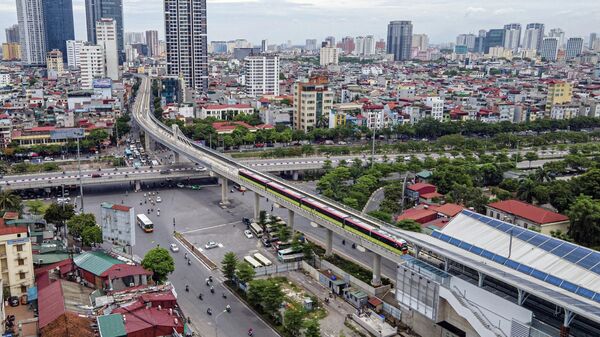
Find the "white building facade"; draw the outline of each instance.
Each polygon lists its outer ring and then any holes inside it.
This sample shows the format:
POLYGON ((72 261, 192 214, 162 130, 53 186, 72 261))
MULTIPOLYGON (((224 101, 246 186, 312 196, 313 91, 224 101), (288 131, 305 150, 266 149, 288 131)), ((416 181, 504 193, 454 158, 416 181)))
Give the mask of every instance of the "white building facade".
POLYGON ((47 44, 44 24, 43 7, 42 0, 16 0, 21 50, 21 58, 23 63, 27 65, 46 65, 47 44))
POLYGON ((117 29, 116 20, 103 18, 96 22, 96 30, 97 44, 103 48, 105 72, 106 76, 115 81, 119 80, 120 77, 119 72, 119 57, 117 35, 117 29))
POLYGON ((105 77, 104 52, 102 47, 97 45, 86 45, 81 47, 80 56, 81 82, 81 89, 92 89, 93 85, 93 80, 96 78, 101 78, 105 77))
POLYGON ((338 65, 339 61, 339 51, 337 48, 333 47, 322 47, 320 50, 320 65, 323 66, 334 65, 338 65))
POLYGON ((279 88, 279 73, 280 69, 278 56, 262 55, 260 56, 249 56, 245 58, 245 78, 246 94, 251 96, 270 95, 278 96, 280 91, 279 88))
POLYGON ((84 41, 76 40, 66 40, 67 53, 66 58, 67 56, 67 64, 69 68, 78 68, 80 65, 80 55, 81 49, 85 43, 84 41))

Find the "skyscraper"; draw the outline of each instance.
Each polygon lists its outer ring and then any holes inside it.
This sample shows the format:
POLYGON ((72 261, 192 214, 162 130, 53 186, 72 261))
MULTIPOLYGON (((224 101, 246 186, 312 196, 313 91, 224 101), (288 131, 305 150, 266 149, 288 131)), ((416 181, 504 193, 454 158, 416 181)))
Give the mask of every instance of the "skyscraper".
POLYGON ((305 49, 308 51, 313 51, 317 49, 317 40, 315 39, 307 39, 305 45, 305 49))
POLYGON ((413 26, 411 21, 391 21, 388 26, 387 39, 387 54, 394 54, 394 61, 400 61, 409 60, 411 56, 412 40, 412 32, 413 26))
POLYGON ((349 54, 353 53, 356 48, 355 41, 354 37, 347 36, 343 38, 342 38, 340 47, 342 50, 344 54, 349 54))
POLYGON ((146 43, 148 47, 148 51, 150 56, 155 57, 159 55, 159 46, 158 31, 154 30, 150 30, 145 32, 146 38, 146 43))
MULTIPOLYGON (((591 33, 589 39, 588 47, 589 49, 593 49, 595 42, 598 38, 598 34, 596 33, 591 33)), ((8 28, 7 30, 7 40, 8 38, 8 28)))
POLYGON ((568 39, 566 47, 566 58, 568 59, 572 59, 582 54, 583 48, 583 38, 573 37, 568 39))
POLYGON ((565 32, 560 28, 555 28, 551 29, 548 36, 551 37, 556 37, 558 40, 558 47, 559 49, 563 47, 565 42, 565 32))
POLYGON ((523 48, 527 50, 535 50, 539 51, 542 41, 544 37, 544 28, 545 30, 544 24, 540 23, 529 23, 526 27, 523 43, 523 48))
POLYGON ((20 43, 19 30, 19 24, 15 24, 10 27, 5 29, 6 37, 6 43, 20 43))
POLYGON ((474 52, 482 54, 483 52, 484 54, 485 41, 486 35, 487 37, 487 31, 485 30, 480 30, 478 33, 478 35, 475 39, 475 43, 474 52))
POLYGON ((164 0, 165 25, 167 54, 167 70, 169 75, 174 76, 183 76, 187 86, 203 93, 207 92, 208 88, 208 57, 206 9, 206 0, 164 0))
POLYGON ((96 22, 96 33, 97 45, 102 47, 104 55, 105 75, 113 80, 119 80, 119 54, 117 44, 117 25, 115 20, 110 18, 102 18, 96 22))
POLYGON ((426 51, 429 47, 429 40, 427 35, 425 34, 413 34, 412 38, 412 42, 411 46, 412 48, 416 48, 420 51, 426 51))
POLYGON ((268 48, 268 40, 264 39, 261 42, 261 52, 267 52, 268 48))
POLYGON ((88 41, 97 44, 96 33, 96 22, 102 18, 110 18, 116 20, 117 30, 117 45, 119 53, 119 62, 121 63, 125 60, 124 53, 124 37, 123 14, 122 0, 85 0, 86 14, 87 35, 88 41))
POLYGON ((279 57, 275 55, 260 55, 258 56, 249 56, 244 59, 245 75, 245 84, 246 94, 253 96, 267 95, 266 94, 278 96, 279 94, 279 57))
POLYGON ((541 57, 548 61, 556 61, 558 56, 559 42, 559 38, 555 37, 547 37, 543 39, 539 53, 541 57))
POLYGON ((331 36, 329 36, 325 38, 325 41, 329 43, 329 47, 336 47, 336 41, 335 37, 331 36))
POLYGON ((512 23, 504 26, 504 39, 503 44, 504 48, 513 51, 517 51, 520 45, 521 35, 521 25, 517 23, 512 23))
POLYGON ((44 65, 46 62, 46 36, 44 26, 44 21, 42 0, 17 0, 17 14, 19 26, 19 34, 21 47, 22 59, 23 63, 27 65, 44 65))
POLYGON ((473 34, 461 34, 457 36, 456 43, 457 45, 466 46, 468 50, 470 52, 474 51, 476 42, 476 36, 473 34))
POLYGON ((504 45, 504 38, 505 30, 503 29, 492 29, 487 32, 484 43, 484 53, 489 53, 490 48, 495 47, 503 47, 504 45))
POLYGON ((72 0, 43 0, 44 25, 46 34, 47 44, 47 50, 50 51, 56 49, 61 51, 62 55, 66 55, 66 41, 75 39, 74 30, 72 0))

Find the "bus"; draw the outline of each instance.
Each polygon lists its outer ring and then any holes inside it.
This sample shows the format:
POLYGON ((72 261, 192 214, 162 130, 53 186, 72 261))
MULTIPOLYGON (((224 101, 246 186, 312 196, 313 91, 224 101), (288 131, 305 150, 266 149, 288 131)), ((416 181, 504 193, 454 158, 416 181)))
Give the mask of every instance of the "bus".
POLYGON ((250 230, 254 233, 255 237, 260 238, 263 236, 263 231, 260 225, 259 225, 255 223, 251 223, 250 226, 250 230))
POLYGON ((262 264, 257 261, 257 260, 250 256, 245 256, 244 259, 244 261, 251 265, 253 268, 257 268, 262 267, 262 264))
POLYGON ((255 253, 253 256, 255 259, 265 266, 269 266, 272 265, 272 262, 267 258, 263 255, 259 253, 255 253))
POLYGON ((278 251, 278 260, 283 263, 286 263, 300 261, 304 258, 304 254, 302 251, 291 248, 287 248, 278 251))
POLYGON ((143 229, 144 232, 148 233, 153 232, 153 224, 151 220, 144 214, 138 214, 137 217, 137 223, 140 228, 143 229))

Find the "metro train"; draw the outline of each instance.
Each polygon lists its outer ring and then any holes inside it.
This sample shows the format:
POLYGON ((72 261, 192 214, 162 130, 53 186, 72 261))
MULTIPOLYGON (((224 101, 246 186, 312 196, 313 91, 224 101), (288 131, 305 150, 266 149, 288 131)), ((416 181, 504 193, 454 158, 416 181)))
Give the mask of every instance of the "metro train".
POLYGON ((376 244, 382 245, 398 254, 406 254, 408 251, 408 246, 406 241, 374 226, 368 224, 356 218, 341 211, 332 208, 306 195, 299 193, 261 175, 245 169, 240 169, 239 172, 240 177, 252 184, 276 194, 287 201, 312 213, 317 213, 316 215, 332 223, 363 237, 376 244))

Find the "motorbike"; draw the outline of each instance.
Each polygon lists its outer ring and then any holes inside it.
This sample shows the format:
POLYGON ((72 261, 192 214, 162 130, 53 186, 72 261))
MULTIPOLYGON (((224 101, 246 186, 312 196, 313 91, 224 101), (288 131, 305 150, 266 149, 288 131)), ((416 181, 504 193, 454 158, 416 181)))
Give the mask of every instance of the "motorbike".
POLYGON ((187 284, 185 287, 185 291, 188 292, 189 292, 189 287, 187 284))
POLYGON ((253 329, 249 329, 248 332, 248 336, 253 336, 253 329))
POLYGON ((199 294, 198 297, 199 300, 203 300, 203 294, 199 294))
POLYGON ((228 304, 226 307, 226 310, 229 314, 231 312, 231 308, 228 304))
POLYGON ((213 287, 211 286, 210 290, 213 295, 214 293, 215 292, 213 287))
POLYGON ((188 259, 188 265, 191 265, 191 261, 192 260, 188 259))
POLYGON ((222 296, 225 300, 227 297, 228 296, 224 293, 222 293, 222 296))
POLYGON ((207 310, 207 314, 210 315, 212 315, 212 311, 209 307, 207 310))

